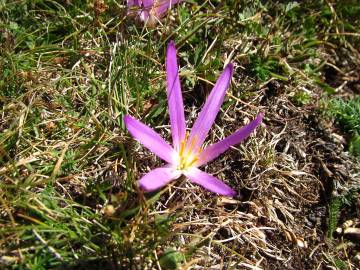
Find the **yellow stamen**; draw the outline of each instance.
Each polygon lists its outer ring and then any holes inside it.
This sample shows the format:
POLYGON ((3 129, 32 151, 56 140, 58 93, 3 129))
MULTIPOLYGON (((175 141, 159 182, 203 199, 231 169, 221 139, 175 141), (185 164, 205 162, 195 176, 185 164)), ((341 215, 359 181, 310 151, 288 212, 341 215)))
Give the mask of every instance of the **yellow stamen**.
POLYGON ((191 140, 189 145, 188 142, 187 144, 189 137, 189 133, 187 132, 185 136, 185 139, 180 143, 179 156, 179 160, 178 169, 183 170, 187 168, 191 167, 198 161, 200 153, 201 153, 202 149, 197 149, 195 150, 196 143, 198 139, 195 135, 191 140))
POLYGON ((190 144, 191 145, 187 148, 190 150, 194 148, 196 144, 197 140, 197 136, 194 136, 191 141, 190 144))
POLYGON ((189 132, 187 131, 186 130, 185 139, 181 141, 180 146, 179 155, 182 156, 185 149, 186 143, 189 136, 189 132))

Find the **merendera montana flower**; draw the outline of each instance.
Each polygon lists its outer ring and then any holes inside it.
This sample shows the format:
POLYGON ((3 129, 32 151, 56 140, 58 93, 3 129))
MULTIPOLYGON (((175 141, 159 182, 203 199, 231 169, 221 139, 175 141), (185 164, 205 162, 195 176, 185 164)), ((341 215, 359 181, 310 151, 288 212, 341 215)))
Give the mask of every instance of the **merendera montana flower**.
POLYGON ((139 180, 139 184, 142 189, 146 191, 152 191, 162 187, 171 181, 185 175, 190 181, 218 194, 228 196, 235 196, 236 192, 231 188, 220 180, 198 169, 201 166, 214 159, 224 152, 230 147, 239 143, 249 136, 254 129, 261 123, 264 113, 260 113, 254 120, 231 135, 222 140, 203 149, 202 145, 211 127, 220 108, 230 83, 233 71, 233 64, 228 64, 213 88, 206 102, 192 128, 190 133, 186 133, 186 126, 184 114, 184 108, 178 72, 178 67, 176 53, 176 49, 173 41, 171 41, 167 49, 166 65, 167 83, 167 95, 169 110, 173 148, 158 134, 152 129, 129 115, 124 116, 125 124, 131 135, 142 143, 147 148, 159 157, 168 163, 166 166, 155 169, 146 174, 139 180))
POLYGON ((146 22, 151 25, 154 25, 158 19, 162 17, 167 11, 167 10, 171 9, 174 5, 183 0, 127 0, 128 14, 132 15, 136 15, 141 21, 146 22))

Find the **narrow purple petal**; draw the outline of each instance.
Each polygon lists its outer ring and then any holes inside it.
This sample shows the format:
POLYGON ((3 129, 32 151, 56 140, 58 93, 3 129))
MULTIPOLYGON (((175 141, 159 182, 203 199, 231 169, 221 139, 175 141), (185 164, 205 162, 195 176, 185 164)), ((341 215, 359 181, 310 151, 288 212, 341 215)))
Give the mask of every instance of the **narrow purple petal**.
POLYGON ((172 137, 173 141, 174 148, 178 150, 180 145, 181 141, 185 139, 185 134, 186 130, 184 112, 184 108, 178 71, 178 66, 175 45, 173 41, 170 41, 167 50, 166 64, 167 84, 167 94, 169 110, 172 137))
POLYGON ((161 0, 156 3, 155 6, 155 14, 159 17, 160 17, 169 9, 170 9, 176 4, 182 0, 161 0))
POLYGON ((138 16, 140 17, 138 17, 141 21, 145 22, 151 17, 149 11, 145 10, 142 10, 138 12, 138 16))
POLYGON ((194 167, 189 170, 184 172, 184 175, 189 178, 191 182, 195 183, 203 187, 208 190, 221 195, 227 196, 231 196, 231 197, 236 195, 236 192, 227 185, 217 178, 206 173, 194 167))
POLYGON ((150 10, 152 7, 154 3, 153 4, 153 0, 127 0, 128 11, 128 15, 133 16, 137 16, 140 20, 145 22, 146 21, 149 19, 150 15, 150 10))
POLYGON ((127 14, 130 16, 139 16, 139 18, 142 12, 143 12, 141 8, 141 1, 140 3, 138 2, 142 0, 127 0, 127 8, 128 6, 127 14))
POLYGON ((224 152, 230 147, 239 143, 248 137, 256 128, 262 121, 264 114, 260 113, 254 120, 231 135, 216 143, 211 145, 203 150, 200 155, 199 160, 195 166, 200 166, 214 159, 224 152))
POLYGON ((211 127, 222 104, 225 95, 230 83, 233 71, 233 64, 228 64, 223 72, 217 81, 197 119, 194 124, 192 129, 188 140, 187 147, 196 150, 200 148, 204 141, 211 127))
POLYGON ((148 9, 152 7, 154 5, 154 1, 152 0, 144 0, 140 1, 142 2, 144 8, 148 9))
POLYGON ((127 6, 129 7, 138 6, 138 1, 136 0, 127 0, 127 6))
POLYGON ((139 181, 139 187, 145 191, 152 191, 160 188, 164 186, 172 180, 173 180, 181 176, 181 172, 180 172, 169 167, 160 167, 162 168, 157 168, 144 175, 139 181))
POLYGON ((128 115, 124 116, 124 120, 126 127, 132 136, 138 140, 147 148, 155 154, 165 161, 172 164, 176 156, 175 150, 158 134, 152 129, 139 121, 128 115))
POLYGON ((152 0, 139 0, 141 9, 138 13, 139 15, 139 19, 144 22, 148 21, 151 18, 150 11, 154 4, 154 1, 152 0))

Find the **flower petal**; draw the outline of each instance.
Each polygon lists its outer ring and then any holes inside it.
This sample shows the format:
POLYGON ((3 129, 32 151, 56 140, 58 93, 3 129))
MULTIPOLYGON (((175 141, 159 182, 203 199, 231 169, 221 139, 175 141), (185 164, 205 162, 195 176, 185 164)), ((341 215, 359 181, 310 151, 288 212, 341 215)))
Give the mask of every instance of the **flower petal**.
POLYGON ((182 0, 161 0, 156 3, 155 10, 155 14, 159 17, 161 17, 167 10, 172 8, 175 4, 181 1, 182 0))
POLYGON ((194 167, 182 173, 189 178, 191 182, 195 183, 211 191, 221 195, 228 196, 235 196, 236 192, 227 185, 217 178, 206 173, 194 167))
POLYGON ((148 9, 150 8, 154 5, 154 1, 152 0, 143 0, 139 2, 142 2, 144 8, 148 9))
POLYGON ((138 17, 141 21, 145 22, 151 19, 151 17, 149 11, 145 10, 140 10, 142 11, 139 11, 138 17))
POLYGON ((234 145, 239 143, 248 137, 256 128, 262 121, 264 114, 260 113, 254 120, 231 135, 216 143, 211 145, 203 150, 200 155, 198 162, 197 161, 196 166, 200 166, 214 159, 224 152, 229 148, 234 145))
POLYGON ((127 4, 128 10, 127 14, 130 16, 136 16, 142 21, 146 21, 148 20, 150 16, 149 12, 153 5, 153 0, 127 0, 127 4))
POLYGON ((126 127, 132 136, 138 140, 147 148, 158 156, 165 161, 169 163, 173 163, 175 156, 176 158, 176 153, 174 149, 157 133, 152 129, 129 115, 124 116, 124 120, 126 127))
POLYGON ((196 151, 196 150, 200 148, 204 141, 210 129, 221 106, 227 89, 228 89, 231 79, 233 71, 233 64, 228 64, 223 72, 217 81, 197 119, 194 124, 189 137, 187 145, 188 150, 190 148, 196 151))
POLYGON ((152 191, 160 188, 164 186, 172 180, 173 180, 181 176, 181 172, 180 172, 169 167, 160 167, 162 168, 157 168, 153 170, 152 170, 146 174, 139 180, 139 187, 145 191, 152 191))
POLYGON ((167 84, 167 94, 169 110, 172 137, 173 141, 174 149, 179 150, 180 143, 185 139, 185 134, 186 130, 184 112, 184 108, 178 71, 178 66, 175 45, 173 41, 170 41, 167 50, 166 64, 167 84))
POLYGON ((138 6, 138 1, 136 0, 127 0, 127 5, 129 9, 129 7, 138 6))

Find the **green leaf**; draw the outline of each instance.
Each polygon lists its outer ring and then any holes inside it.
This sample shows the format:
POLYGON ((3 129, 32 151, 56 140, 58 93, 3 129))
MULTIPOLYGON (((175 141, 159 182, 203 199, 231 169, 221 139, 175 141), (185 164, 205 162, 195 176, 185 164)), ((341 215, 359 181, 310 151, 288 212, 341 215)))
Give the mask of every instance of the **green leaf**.
POLYGON ((185 260, 185 256, 179 251, 173 250, 175 249, 169 248, 171 249, 166 250, 159 260, 160 266, 164 269, 177 269, 181 263, 185 260))
POLYGON ((350 142, 349 150, 351 154, 355 156, 360 157, 360 136, 357 135, 353 137, 350 142))
POLYGON ((329 94, 335 94, 336 90, 332 87, 327 84, 322 82, 319 80, 315 80, 315 83, 325 91, 329 94))

